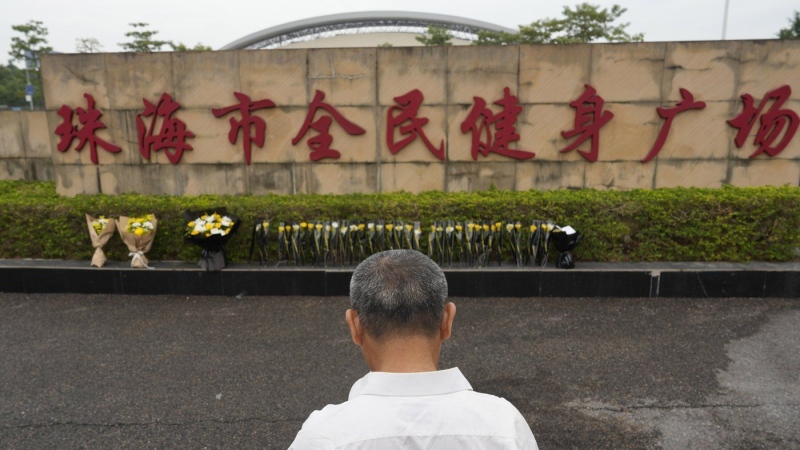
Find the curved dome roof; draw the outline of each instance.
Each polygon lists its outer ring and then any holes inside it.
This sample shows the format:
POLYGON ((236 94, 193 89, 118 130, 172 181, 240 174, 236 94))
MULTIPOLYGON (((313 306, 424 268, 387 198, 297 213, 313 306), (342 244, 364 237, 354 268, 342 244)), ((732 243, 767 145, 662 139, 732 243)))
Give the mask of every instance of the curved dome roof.
POLYGON ((479 31, 486 31, 516 33, 516 30, 481 21, 461 17, 439 14, 397 11, 369 11, 328 15, 299 20, 264 29, 236 40, 222 47, 221 50, 275 48, 295 42, 304 41, 346 33, 350 30, 365 30, 369 32, 385 30, 392 30, 396 32, 421 34, 429 25, 439 26, 450 30, 455 37, 463 39, 473 39, 479 31))

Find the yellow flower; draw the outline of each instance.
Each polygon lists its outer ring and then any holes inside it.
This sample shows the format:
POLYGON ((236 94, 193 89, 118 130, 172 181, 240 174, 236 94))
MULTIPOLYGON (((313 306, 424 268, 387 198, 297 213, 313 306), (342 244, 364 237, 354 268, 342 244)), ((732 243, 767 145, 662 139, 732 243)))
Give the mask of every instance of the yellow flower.
MULTIPOLYGON (((262 228, 266 230, 269 226, 269 222, 262 222, 262 228)), ((233 224, 233 223, 234 222, 230 223, 233 224)))
POLYGON ((385 226, 388 231, 392 231, 394 229, 394 225, 392 224, 388 224, 385 226))
POLYGON ((489 231, 490 230, 490 226, 488 224, 484 224, 483 226, 483 230, 485 231, 489 231))
POLYGON ((196 222, 192 221, 187 224, 187 226, 190 228, 194 228, 195 224, 195 223, 196 222))
POLYGON ((206 223, 205 226, 206 229, 208 230, 212 229, 214 225, 210 223, 206 223))
POLYGON ((196 230, 193 230, 191 233, 191 235, 197 235, 200 233, 196 230))
POLYGON ((323 226, 322 224, 316 224, 315 227, 315 229, 319 231, 320 230, 322 230, 323 226))
POLYGON ((360 230, 364 230, 365 228, 365 224, 358 224, 358 229, 360 230))
POLYGON ((140 236, 144 234, 144 229, 140 228, 138 228, 133 232, 138 236, 140 236))
POLYGON ((300 225, 301 228, 306 229, 308 225, 306 222, 301 222, 300 225))
POLYGON ((506 225, 506 229, 509 233, 513 231, 514 227, 514 225, 510 223, 506 225))
POLYGON ((536 231, 537 230, 537 226, 535 225, 531 225, 530 228, 530 232, 532 232, 532 233, 536 231))
POLYGON ((475 224, 471 223, 469 223, 468 222, 467 227, 469 230, 473 230, 475 228, 475 224))
POLYGON ((413 225, 409 224, 408 224, 405 226, 408 231, 412 231, 413 227, 413 225))
POLYGON ((515 229, 518 231, 521 229, 521 224, 522 223, 518 222, 514 224, 515 229))
POLYGON ((286 232, 291 231, 291 227, 290 225, 286 225, 285 228, 285 230, 288 231, 286 232))
POLYGON ((221 228, 221 223, 216 223, 215 222, 214 227, 218 229, 221 228))
POLYGON ((502 223, 500 222, 496 222, 495 225, 496 229, 501 229, 502 225, 502 223))
POLYGON ((463 230, 463 226, 461 225, 455 225, 455 229, 460 232, 463 230))
POLYGON ((436 231, 439 232, 440 232, 444 229, 440 226, 438 227, 436 227, 436 231))

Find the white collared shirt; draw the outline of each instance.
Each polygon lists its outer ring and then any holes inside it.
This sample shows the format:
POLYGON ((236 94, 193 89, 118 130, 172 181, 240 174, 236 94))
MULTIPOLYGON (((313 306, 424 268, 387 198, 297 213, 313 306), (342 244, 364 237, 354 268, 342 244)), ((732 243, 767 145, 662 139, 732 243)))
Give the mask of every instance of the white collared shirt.
POLYGON ((328 405, 320 411, 313 412, 303 426, 289 450, 324 449, 348 450, 387 449, 538 449, 535 439, 526 421, 515 407, 505 399, 474 392, 458 368, 433 372, 403 373, 370 372, 353 385, 347 402, 337 405, 328 405))

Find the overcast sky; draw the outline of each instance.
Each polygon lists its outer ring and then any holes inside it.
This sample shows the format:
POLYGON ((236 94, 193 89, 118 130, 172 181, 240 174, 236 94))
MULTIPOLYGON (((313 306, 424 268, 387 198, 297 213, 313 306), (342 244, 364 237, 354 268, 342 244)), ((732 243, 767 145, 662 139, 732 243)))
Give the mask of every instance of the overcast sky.
MULTIPOLYGON (((512 28, 543 18, 559 16, 564 5, 575 5, 580 1, 492 0, 461 0, 450 2, 423 0, 340 0, 336 1, 302 0, 277 1, 263 0, 214 1, 206 0, 30 0, 21 1, 0 0, 0 45, 3 49, 0 61, 5 61, 13 32, 10 26, 34 20, 42 21, 49 31, 49 43, 57 52, 75 52, 75 41, 79 38, 97 38, 107 52, 120 51, 118 43, 128 40, 124 35, 130 22, 145 22, 160 32, 157 38, 184 43, 191 46, 201 42, 215 49, 253 32, 291 21, 335 13, 387 10, 439 13, 481 20, 512 28)), ((646 41, 714 40, 721 39, 725 0, 595 0, 590 2, 604 7, 619 4, 628 10, 622 18, 630 23, 629 33, 644 33, 646 41)), ((780 28, 786 27, 793 11, 800 8, 799 0, 730 0, 727 39, 773 39, 780 28)))

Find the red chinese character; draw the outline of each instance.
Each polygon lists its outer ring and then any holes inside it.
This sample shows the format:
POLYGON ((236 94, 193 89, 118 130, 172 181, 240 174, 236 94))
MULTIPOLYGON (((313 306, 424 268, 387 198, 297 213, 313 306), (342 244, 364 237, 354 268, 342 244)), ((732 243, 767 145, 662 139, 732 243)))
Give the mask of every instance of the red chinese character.
POLYGON ((672 122, 677 114, 690 109, 703 109, 707 106, 704 101, 695 102, 692 93, 687 90, 681 88, 679 89, 682 99, 674 108, 668 108, 658 107, 657 111, 660 117, 666 119, 652 148, 646 157, 642 161, 643 163, 651 160, 658 155, 666 140, 670 130, 672 122))
POLYGON ((743 101, 743 112, 727 123, 739 130, 735 139, 735 143, 738 148, 742 147, 757 119, 760 115, 760 125, 753 142, 759 147, 749 158, 753 158, 765 152, 770 156, 776 156, 789 144, 800 124, 800 120, 794 111, 787 109, 780 109, 791 95, 791 89, 788 84, 767 93, 757 108, 754 107, 754 100, 752 96, 744 93, 741 97, 743 101), (775 101, 767 112, 763 114, 761 113, 770 99, 775 101), (777 145, 773 146, 775 141, 783 132, 783 138, 777 145))
POLYGON ((474 105, 468 116, 461 124, 461 133, 471 132, 472 140, 472 156, 474 160, 478 160, 478 152, 486 157, 490 153, 495 153, 516 159, 523 160, 535 157, 535 153, 522 150, 509 149, 507 145, 520 139, 515 126, 518 114, 522 111, 522 107, 518 105, 517 97, 510 94, 510 90, 507 86, 504 90, 504 97, 493 103, 502 107, 502 111, 494 115, 491 110, 486 107, 486 101, 479 97, 474 97, 474 105), (491 130, 494 126, 494 136, 491 130))
POLYGON ((57 114, 63 118, 62 122, 55 130, 55 134, 61 137, 57 146, 58 151, 63 152, 67 151, 75 139, 79 140, 76 151, 81 151, 85 144, 89 143, 91 162, 98 165, 97 146, 111 153, 117 153, 121 151, 121 148, 95 136, 95 131, 106 128, 104 123, 100 121, 102 114, 99 110, 95 109, 95 101, 92 95, 88 94, 83 94, 87 101, 87 109, 79 107, 74 110, 66 105, 62 105, 57 114), (79 122, 82 126, 80 128, 76 125, 72 125, 74 113, 77 113, 79 122))
POLYGON ((396 154, 418 137, 422 139, 429 151, 439 159, 445 161, 444 141, 442 140, 438 149, 433 145, 427 137, 422 127, 430 121, 426 118, 418 118, 417 115, 420 107, 423 101, 423 95, 421 91, 415 89, 405 94, 394 98, 394 101, 402 106, 392 106, 388 109, 387 116, 387 133, 386 135, 387 145, 392 154, 396 154), (399 127, 400 134, 406 137, 398 142, 394 142, 394 137, 395 129, 399 127), (394 115, 395 110, 400 110, 400 114, 394 115), (411 123, 403 125, 406 121, 411 123))
POLYGON ((292 144, 295 145, 303 138, 310 128, 318 132, 320 134, 309 139, 307 143, 312 150, 309 158, 313 161, 325 158, 330 158, 337 159, 341 156, 338 150, 330 148, 333 139, 329 132, 332 121, 331 116, 349 135, 360 135, 365 133, 365 130, 344 118, 334 107, 323 101, 325 94, 317 89, 313 100, 309 105, 309 111, 301 128, 297 135, 292 139, 292 144), (318 109, 320 108, 327 112, 330 116, 323 116, 315 121, 314 118, 318 109))
POLYGON ((137 115, 136 120, 140 153, 144 158, 149 160, 151 152, 164 150, 167 157, 172 164, 179 163, 183 153, 194 149, 185 140, 195 136, 192 132, 188 131, 185 122, 171 116, 182 106, 177 102, 168 94, 164 92, 156 105, 144 98, 145 111, 137 115), (162 119, 158 134, 154 133, 158 118, 162 119), (152 117, 148 128, 144 122, 143 117, 152 117), (174 152, 166 151, 171 148, 174 152))
POLYGON ((235 144, 240 131, 242 132, 244 141, 243 144, 246 164, 250 166, 251 158, 251 143, 255 143, 257 147, 263 148, 265 140, 266 123, 263 119, 257 116, 251 116, 250 113, 256 110, 276 107, 275 103, 268 99, 253 102, 250 97, 242 93, 234 92, 234 96, 239 100, 239 104, 224 108, 220 108, 212 109, 213 115, 218 118, 239 109, 242 119, 238 121, 234 118, 230 118, 231 128, 228 135, 231 144, 235 144), (255 137, 251 133, 251 127, 255 126, 255 137))
POLYGON ((602 111, 604 101, 601 96, 596 95, 596 90, 591 86, 587 84, 584 91, 578 99, 570 102, 570 106, 576 109, 576 116, 574 122, 574 129, 561 132, 562 136, 567 139, 578 136, 574 142, 559 152, 567 152, 575 149, 588 139, 592 140, 591 147, 591 151, 588 152, 578 149, 578 151, 587 161, 594 162, 597 160, 599 151, 599 130, 615 116, 611 111, 602 111))

